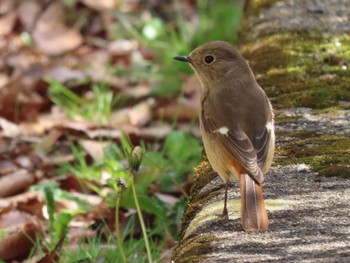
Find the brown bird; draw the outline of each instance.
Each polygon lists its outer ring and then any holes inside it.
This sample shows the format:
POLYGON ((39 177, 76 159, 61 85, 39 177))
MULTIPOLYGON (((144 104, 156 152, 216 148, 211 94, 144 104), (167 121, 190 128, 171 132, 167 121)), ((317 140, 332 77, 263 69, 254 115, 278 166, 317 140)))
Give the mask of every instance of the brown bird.
POLYGON ((271 165, 275 146, 275 139, 272 107, 263 89, 258 85, 252 72, 246 60, 229 43, 221 41, 213 41, 198 47, 187 56, 178 56, 173 59, 189 63, 194 70, 202 86, 201 97, 200 122, 200 129, 206 153, 211 166, 225 182, 225 198, 223 214, 228 218, 227 207, 227 191, 229 179, 234 176, 240 181, 241 203, 241 214, 242 226, 246 232, 252 232, 267 231, 269 223, 263 197, 262 186, 264 177, 271 165))

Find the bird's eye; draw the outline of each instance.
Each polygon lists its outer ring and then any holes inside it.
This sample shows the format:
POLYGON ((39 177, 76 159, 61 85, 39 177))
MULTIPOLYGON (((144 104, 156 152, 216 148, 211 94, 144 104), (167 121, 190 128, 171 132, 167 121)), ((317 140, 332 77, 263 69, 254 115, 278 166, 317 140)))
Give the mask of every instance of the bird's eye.
POLYGON ((213 63, 215 60, 214 56, 210 55, 208 55, 204 57, 204 60, 205 64, 209 65, 213 63))

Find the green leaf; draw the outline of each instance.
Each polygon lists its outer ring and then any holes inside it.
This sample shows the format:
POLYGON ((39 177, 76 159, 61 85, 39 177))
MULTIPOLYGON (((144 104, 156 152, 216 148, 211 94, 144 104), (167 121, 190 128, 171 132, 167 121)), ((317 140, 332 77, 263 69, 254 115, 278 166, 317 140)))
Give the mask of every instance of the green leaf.
POLYGON ((142 210, 150 214, 152 214, 161 219, 166 219, 166 212, 167 210, 164 203, 159 199, 156 197, 150 197, 146 195, 141 195, 137 193, 139 203, 142 210))
POLYGON ((55 202, 53 190, 57 188, 56 187, 54 184, 52 188, 50 185, 46 185, 48 186, 44 187, 44 193, 47 205, 47 209, 49 216, 49 224, 50 232, 51 234, 53 229, 52 229, 55 219, 54 215, 55 211, 55 202))
POLYGON ((61 212, 57 214, 54 224, 55 235, 56 237, 56 242, 66 235, 68 231, 70 221, 72 220, 72 215, 68 212, 61 212))
POLYGON ((174 180, 177 181, 176 176, 175 177, 168 172, 171 171, 171 164, 169 160, 165 158, 164 154, 161 152, 147 152, 144 159, 143 160, 143 164, 146 168, 147 166, 148 173, 153 175, 154 179, 158 182, 159 182, 160 186, 163 191, 170 192, 172 189, 173 184, 174 186, 174 180), (172 175, 173 179, 169 178, 172 175))
POLYGON ((202 149, 200 142, 189 134, 184 132, 179 131, 175 131, 170 134, 167 138, 164 146, 165 152, 169 159, 172 164, 172 167, 174 171, 180 174, 191 172, 196 165, 200 162, 202 149))

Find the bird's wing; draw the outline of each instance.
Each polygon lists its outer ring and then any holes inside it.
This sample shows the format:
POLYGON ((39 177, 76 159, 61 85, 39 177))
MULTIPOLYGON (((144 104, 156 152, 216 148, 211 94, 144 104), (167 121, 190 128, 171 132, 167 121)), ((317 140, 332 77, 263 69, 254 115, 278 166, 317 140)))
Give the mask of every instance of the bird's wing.
MULTIPOLYGON (((219 114, 218 112, 214 110, 209 113, 206 109, 210 107, 215 110, 215 105, 206 105, 206 107, 202 107, 201 121, 205 131, 215 137, 226 150, 230 155, 231 153, 233 159, 238 162, 251 177, 259 183, 262 183, 264 179, 264 175, 258 165, 257 152, 248 136, 236 125, 234 129, 233 126, 220 122, 220 116, 215 116, 219 114)), ((227 114, 232 114, 230 105, 222 104, 221 103, 220 108, 227 114)), ((265 138, 265 134, 261 138, 263 141, 265 138)), ((212 103, 209 99, 206 103, 212 103)), ((261 153, 263 150, 259 148, 261 153)))
POLYGON ((271 119, 265 126, 261 131, 256 133, 252 143, 256 151, 257 158, 257 162, 259 167, 262 167, 267 160, 271 144, 271 140, 273 140, 274 133, 273 128, 273 123, 271 119))

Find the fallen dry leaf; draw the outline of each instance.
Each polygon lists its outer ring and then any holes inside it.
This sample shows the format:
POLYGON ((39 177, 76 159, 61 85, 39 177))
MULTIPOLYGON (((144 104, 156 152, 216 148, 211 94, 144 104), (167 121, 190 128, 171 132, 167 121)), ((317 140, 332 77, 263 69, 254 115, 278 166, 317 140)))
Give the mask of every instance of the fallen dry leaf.
POLYGON ((37 22, 32 34, 34 40, 37 45, 45 54, 53 56, 57 56, 77 48, 83 43, 83 39, 79 32, 71 28, 66 27, 64 23, 63 18, 64 8, 61 2, 55 1, 47 7, 45 11, 41 14, 37 21, 37 22))
POLYGON ((152 126, 148 127, 144 127, 141 129, 137 128, 133 126, 124 127, 124 132, 128 133, 131 139, 135 144, 140 142, 141 140, 150 141, 156 140, 163 139, 170 133, 172 129, 169 123, 154 123, 152 126))
POLYGON ((128 87, 128 88, 121 91, 122 94, 135 98, 140 98, 149 94, 151 90, 149 86, 143 85, 139 85, 132 87, 128 87))
POLYGON ((114 127, 119 127, 122 125, 129 123, 129 114, 130 108, 123 108, 112 112, 111 116, 110 117, 110 121, 109 121, 111 126, 114 127))
POLYGON ((4 136, 12 138, 17 137, 20 133, 21 135, 21 131, 19 127, 19 126, 5 119, 0 117, 0 128, 2 129, 1 134, 3 136, 4 136))
POLYGON ((120 5, 121 1, 122 0, 98 0, 100 1, 92 0, 79 0, 83 3, 89 7, 98 11, 107 10, 111 10, 116 7, 120 5))
POLYGON ((64 243, 65 237, 64 235, 58 242, 53 250, 47 252, 44 257, 37 261, 37 263, 48 263, 57 262, 59 261, 59 257, 58 253, 61 249, 64 243))
POLYGON ((108 142, 97 141, 91 140, 80 140, 79 142, 87 153, 96 161, 98 162, 103 160, 104 154, 104 148, 110 143, 108 142))
POLYGON ((14 196, 8 197, 6 199, 12 206, 17 208, 22 211, 27 212, 33 215, 35 215, 42 219, 44 218, 42 214, 42 208, 44 204, 44 200, 40 197, 38 193, 30 190, 25 192, 24 192, 14 196))
POLYGON ((13 205, 12 204, 9 200, 5 199, 0 199, 0 215, 8 212, 13 209, 13 205))
POLYGON ((132 51, 136 50, 138 47, 138 42, 134 40, 126 40, 120 39, 122 40, 116 40, 108 44, 107 48, 110 54, 114 55, 115 56, 126 56, 130 55, 132 51))
POLYGON ((22 122, 19 126, 22 132, 26 134, 37 135, 41 135, 48 131, 65 122, 68 121, 68 118, 58 106, 53 106, 51 107, 51 111, 50 113, 40 114, 36 120, 35 122, 22 122))
POLYGON ((0 97, 0 115, 10 120, 21 122, 19 121, 34 121, 37 117, 41 109, 44 108, 48 101, 48 100, 42 97, 38 93, 34 92, 27 94, 21 93, 11 93, 6 96, 0 97))
POLYGON ((152 111, 151 109, 154 104, 154 99, 148 99, 148 100, 140 102, 140 103, 132 107, 128 114, 130 124, 136 126, 143 126, 147 124, 152 118, 152 111))
POLYGON ((192 120, 198 116, 198 108, 197 108, 187 101, 185 100, 181 100, 177 102, 171 102, 167 105, 163 107, 158 107, 156 111, 155 112, 155 116, 160 119, 172 120, 175 118, 179 121, 187 121, 192 120))
POLYGON ((18 166, 27 170, 33 170, 34 166, 34 164, 30 158, 26 155, 24 154, 20 154, 20 155, 16 157, 15 161, 18 166))
POLYGON ((111 86, 119 89, 123 89, 127 86, 129 81, 125 78, 117 77, 107 73, 105 69, 105 67, 102 67, 98 69, 94 69, 88 68, 90 69, 85 70, 85 72, 89 78, 93 81, 99 83, 97 82, 105 83, 111 86))
POLYGON ((19 4, 17 11, 18 12, 18 16, 25 29, 26 30, 30 32, 31 32, 35 24, 36 19, 40 13, 41 7, 38 2, 34 1, 25 1, 19 4))
POLYGON ((24 189, 30 186, 35 183, 36 179, 35 175, 31 173, 30 173, 24 169, 19 169, 19 170, 10 174, 5 175, 0 178, 0 186, 1 184, 0 193, 0 197, 4 197, 9 196, 15 194, 24 189))
MULTIPOLYGON (((110 60, 110 55, 107 50, 102 49, 99 49, 95 50, 90 50, 90 52, 86 52, 86 54, 85 55, 81 57, 82 62, 88 65, 93 70, 104 70, 104 68, 110 60)), ((105 70, 104 73, 106 73, 105 70)))
POLYGON ((15 24, 17 17, 17 15, 15 11, 10 11, 10 12, 1 17, 0 18, 0 36, 4 36, 10 33, 11 33, 12 30, 15 24))
MULTIPOLYGON (((9 78, 6 74, 0 73, 0 91, 2 87, 3 87, 9 82, 9 78)), ((1 51, 1 46, 0 49, 1 51)))
POLYGON ((37 144, 37 149, 40 149, 44 151, 49 151, 54 145, 61 136, 63 133, 61 130, 57 129, 52 129, 49 133, 49 134, 44 137, 42 141, 38 146, 37 144))
POLYGON ((11 0, 4 0, 0 1, 0 15, 3 15, 7 13, 13 9, 14 9, 15 3, 15 1, 11 0))
POLYGON ((18 168, 14 163, 13 161, 8 160, 4 160, 0 162, 0 175, 5 175, 13 172, 17 170, 18 168))
POLYGON ((166 204, 170 207, 174 206, 179 199, 173 196, 174 195, 165 194, 158 192, 160 193, 157 193, 153 194, 166 204))
POLYGON ((35 242, 37 235, 42 233, 42 230, 40 222, 37 217, 31 215, 27 213, 19 211, 12 211, 0 215, 0 229, 6 229, 11 231, 3 237, 0 241, 0 258, 4 260, 8 260, 20 258, 25 257, 29 253, 33 246, 33 241, 35 242))
POLYGON ((81 184, 77 178, 77 177, 72 174, 67 174, 65 175, 55 176, 53 180, 59 184, 61 190, 62 189, 70 192, 74 192, 78 191, 80 192, 82 191, 82 187, 81 184))
POLYGON ((52 68, 47 71, 45 75, 61 83, 65 83, 69 81, 75 81, 80 82, 87 78, 86 77, 86 76, 82 71, 78 70, 72 69, 68 67, 60 65, 52 68))

